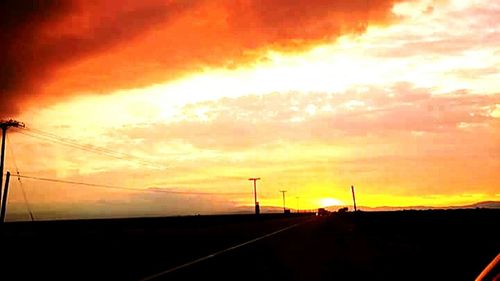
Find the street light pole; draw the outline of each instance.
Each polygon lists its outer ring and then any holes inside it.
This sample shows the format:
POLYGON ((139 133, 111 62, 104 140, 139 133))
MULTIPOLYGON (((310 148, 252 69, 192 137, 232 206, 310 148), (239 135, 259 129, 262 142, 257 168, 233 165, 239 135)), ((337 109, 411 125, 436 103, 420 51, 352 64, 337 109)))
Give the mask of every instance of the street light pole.
POLYGON ((253 181, 254 191, 254 196, 255 210, 255 214, 258 215, 259 215, 260 211, 259 204, 257 200, 256 182, 256 181, 261 179, 259 178, 250 178, 247 180, 253 181))
POLYGON ((284 190, 280 190, 279 192, 281 192, 283 197, 283 212, 286 213, 285 200, 285 193, 288 191, 284 190))

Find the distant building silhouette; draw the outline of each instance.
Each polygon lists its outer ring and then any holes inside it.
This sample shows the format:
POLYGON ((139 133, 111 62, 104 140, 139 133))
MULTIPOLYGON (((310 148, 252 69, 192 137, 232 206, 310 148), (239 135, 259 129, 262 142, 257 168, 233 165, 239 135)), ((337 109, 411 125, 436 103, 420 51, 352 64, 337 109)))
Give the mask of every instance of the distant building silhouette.
POLYGON ((330 214, 330 212, 324 208, 318 208, 317 215, 318 216, 326 216, 330 214))
POLYGON ((344 208, 339 208, 338 211, 338 213, 343 213, 348 212, 348 207, 342 207, 344 208))

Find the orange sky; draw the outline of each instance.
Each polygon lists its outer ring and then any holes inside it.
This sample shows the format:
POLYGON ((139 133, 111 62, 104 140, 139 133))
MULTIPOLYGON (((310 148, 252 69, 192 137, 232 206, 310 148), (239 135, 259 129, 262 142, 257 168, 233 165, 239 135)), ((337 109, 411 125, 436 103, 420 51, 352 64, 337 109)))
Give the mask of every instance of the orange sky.
MULTIPOLYGON (((36 214, 42 217, 147 215, 209 213, 234 210, 253 204, 252 187, 247 177, 261 176, 258 188, 261 205, 281 206, 281 189, 287 189, 289 207, 316 208, 325 202, 350 202, 350 184, 357 186, 359 206, 452 205, 499 199, 500 169, 500 33, 496 18, 500 5, 487 2, 450 0, 376 1, 105 1, 90 4, 85 1, 69 1, 64 4, 40 4, 29 6, 8 1, 2 5, 1 46, 0 90, 5 102, 0 105, 0 118, 13 118, 25 122, 28 128, 52 133, 78 143, 126 153, 144 161, 125 161, 10 131, 6 169, 30 176, 144 189, 151 188, 204 193, 191 195, 127 191, 23 179, 22 184, 36 214)), ((11 219, 22 217, 26 211, 19 183, 13 180, 10 201, 11 219)))

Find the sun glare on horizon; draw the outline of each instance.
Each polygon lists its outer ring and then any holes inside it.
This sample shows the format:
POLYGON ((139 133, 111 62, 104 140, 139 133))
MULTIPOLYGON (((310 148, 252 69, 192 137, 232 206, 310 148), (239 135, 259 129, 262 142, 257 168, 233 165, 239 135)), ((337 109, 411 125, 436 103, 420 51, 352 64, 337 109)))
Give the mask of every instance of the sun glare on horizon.
POLYGON ((321 207, 322 207, 341 206, 345 204, 340 200, 333 198, 323 198, 319 200, 319 203, 321 207))

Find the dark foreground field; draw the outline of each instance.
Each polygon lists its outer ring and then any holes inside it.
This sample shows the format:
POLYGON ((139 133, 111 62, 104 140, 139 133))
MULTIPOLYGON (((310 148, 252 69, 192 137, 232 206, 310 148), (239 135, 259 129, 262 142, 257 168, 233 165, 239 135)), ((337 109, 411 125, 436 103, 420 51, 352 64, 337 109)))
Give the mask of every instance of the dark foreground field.
POLYGON ((32 223, 6 223, 1 230, 2 280, 139 280, 157 275, 156 280, 411 280, 473 280, 481 271, 500 251, 500 210, 449 210, 445 211, 371 212, 336 214, 325 217, 316 217, 308 215, 264 215, 257 218, 249 215, 107 220, 41 222, 32 223), (164 274, 157 274, 187 263, 189 265, 164 274), (274 234, 247 244, 241 244, 274 232, 274 234), (220 252, 237 245, 242 246, 220 252), (200 262, 189 263, 204 257, 200 262))

